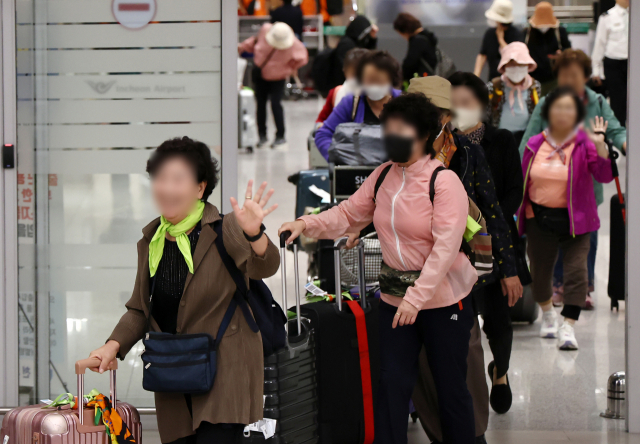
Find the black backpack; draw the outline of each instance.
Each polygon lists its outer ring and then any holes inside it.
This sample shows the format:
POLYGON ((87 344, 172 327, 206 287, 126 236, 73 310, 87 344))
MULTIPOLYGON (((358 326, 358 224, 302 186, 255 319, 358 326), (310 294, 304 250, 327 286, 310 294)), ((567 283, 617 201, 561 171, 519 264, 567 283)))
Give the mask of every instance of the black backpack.
POLYGON ((223 245, 222 220, 214 224, 214 229, 217 235, 215 243, 222 260, 225 266, 233 279, 242 298, 246 300, 252 311, 247 310, 247 304, 239 304, 250 327, 254 331, 261 331, 264 356, 268 356, 286 346, 286 334, 285 325, 287 319, 280 305, 274 300, 271 292, 265 283, 261 280, 249 279, 249 288, 247 288, 244 274, 237 267, 234 261, 227 252, 223 245))
POLYGON ((335 48, 326 48, 315 57, 312 66, 312 77, 316 90, 321 93, 322 97, 326 98, 333 85, 331 83, 331 79, 333 71, 333 67, 335 48))

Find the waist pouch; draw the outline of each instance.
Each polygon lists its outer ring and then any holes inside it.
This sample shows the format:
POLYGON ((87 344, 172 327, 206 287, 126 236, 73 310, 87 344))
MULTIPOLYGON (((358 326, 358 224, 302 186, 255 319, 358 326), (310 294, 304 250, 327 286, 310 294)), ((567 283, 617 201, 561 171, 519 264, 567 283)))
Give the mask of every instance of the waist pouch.
POLYGON ((398 297, 404 297, 408 288, 413 286, 416 280, 420 277, 421 271, 402 271, 391 268, 386 263, 382 262, 379 278, 380 291, 385 294, 398 297))
POLYGON ((208 333, 176 335, 168 333, 154 332, 148 332, 143 340, 145 350, 142 356, 143 366, 143 388, 148 391, 157 392, 175 392, 189 394, 207 393, 212 387, 216 373, 217 349, 216 341, 208 333))
POLYGON ((571 234, 570 227, 569 213, 567 208, 550 208, 531 202, 536 222, 541 230, 560 236, 568 236, 571 234))

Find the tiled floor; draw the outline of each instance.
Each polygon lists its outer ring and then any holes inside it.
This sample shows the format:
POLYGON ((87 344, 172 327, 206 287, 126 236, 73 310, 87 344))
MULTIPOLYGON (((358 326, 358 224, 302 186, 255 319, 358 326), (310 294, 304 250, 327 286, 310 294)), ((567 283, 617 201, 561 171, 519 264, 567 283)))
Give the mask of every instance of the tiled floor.
MULTIPOLYGON (((537 336, 539 324, 515 326, 515 330, 510 379, 514 395, 514 403, 510 412, 504 415, 491 414, 487 438, 490 443, 514 443, 521 444, 569 441, 584 443, 640 443, 640 437, 625 434, 623 421, 605 420, 598 416, 606 407, 606 382, 610 374, 624 369, 624 303, 620 313, 610 312, 606 291, 609 249, 609 208, 607 202, 599 208, 603 226, 600 232, 595 291, 596 310, 584 313, 575 330, 581 347, 578 352, 559 352, 553 341, 541 339, 537 336)), ((316 101, 285 102, 288 145, 277 149, 262 148, 251 154, 240 154, 238 165, 239 190, 243 190, 248 179, 252 178, 259 182, 266 180, 277 191, 272 199, 281 206, 266 220, 267 232, 274 240, 280 223, 293 219, 295 204, 295 187, 286 180, 289 175, 307 167, 306 138, 321 104, 316 101)), ((123 310, 133 278, 107 280, 102 291, 111 298, 89 298, 87 294, 67 294, 66 318, 83 318, 88 313, 95 313, 90 320, 92 341, 86 341, 82 329, 68 328, 66 342, 68 364, 102 342, 123 310)), ((151 397, 141 389, 141 368, 136 354, 131 352, 119 376, 119 393, 122 398, 143 406, 151 404, 151 397)), ((116 188, 115 179, 110 188, 93 185, 97 191, 112 196, 118 193, 147 193, 145 184, 135 182, 135 177, 123 184, 123 191, 116 188)), ((107 219, 116 219, 123 213, 126 218, 139 219, 135 212, 131 215, 113 210, 115 214, 103 214, 97 222, 108 223, 94 226, 93 235, 107 237, 113 228, 107 219)), ((419 426, 411 424, 409 435, 410 444, 427 443, 426 437, 419 426)), ((277 299, 281 293, 280 275, 266 280, 277 299)), ((65 212, 83 215, 82 211, 72 212, 74 191, 69 189, 65 199, 65 212)), ((131 229, 132 222, 122 227, 134 240, 145 221, 137 220, 135 230, 131 229)), ((145 443, 159 443, 157 432, 149 431, 145 433, 145 443)), ((292 253, 287 253, 289 283, 293 282, 292 253)), ((91 376, 86 385, 102 388, 104 384, 91 376)), ((605 197, 614 194, 613 184, 606 187, 605 197)), ((306 270, 306 258, 302 254, 300 269, 306 270)), ((63 388, 54 385, 52 391, 59 394, 63 388)), ((488 363, 490 356, 485 343, 485 356, 488 363)), ((624 158, 619 167, 624 173, 624 158)))

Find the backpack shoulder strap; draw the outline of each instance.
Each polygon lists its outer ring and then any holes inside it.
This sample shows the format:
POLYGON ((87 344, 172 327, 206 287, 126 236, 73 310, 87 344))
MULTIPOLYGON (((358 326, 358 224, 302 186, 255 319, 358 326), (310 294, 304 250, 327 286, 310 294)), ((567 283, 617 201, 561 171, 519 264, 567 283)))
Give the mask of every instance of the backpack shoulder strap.
POLYGON ((564 49, 562 45, 561 35, 560 30, 560 25, 555 28, 555 35, 558 43, 558 47, 561 52, 564 49))
POLYGON ((443 166, 438 166, 433 172, 431 178, 430 177, 429 190, 429 197, 432 204, 433 205, 434 204, 435 194, 435 183, 439 172, 447 169, 443 166))
POLYGON ((221 214, 222 219, 214 223, 213 227, 216 234, 215 244, 222 261, 233 280, 236 285, 236 293, 233 300, 240 306, 247 322, 252 331, 257 332, 259 329, 247 305, 247 299, 249 291, 246 283, 244 274, 239 270, 234 261, 228 253, 224 245, 222 227, 224 216, 221 214))
POLYGON ((531 30, 531 26, 530 26, 525 29, 525 38, 524 42, 527 46, 529 41, 531 30))
POLYGON ((361 97, 359 92, 358 92, 354 94, 354 96, 352 110, 351 116, 351 120, 354 121, 356 116, 358 107, 360 102, 360 97, 361 97))
POLYGON ((377 193, 393 164, 389 164, 382 170, 376 181, 374 189, 374 199, 373 197, 374 202, 376 201, 377 193))

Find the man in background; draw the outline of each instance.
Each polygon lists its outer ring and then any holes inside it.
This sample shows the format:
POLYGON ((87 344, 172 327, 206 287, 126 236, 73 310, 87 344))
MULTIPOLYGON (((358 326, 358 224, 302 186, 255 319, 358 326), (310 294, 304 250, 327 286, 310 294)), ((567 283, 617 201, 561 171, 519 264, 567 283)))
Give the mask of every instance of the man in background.
POLYGON ((622 125, 626 127, 627 109, 627 89, 629 17, 629 0, 617 0, 615 6, 600 16, 597 27, 594 49, 592 54, 593 66, 593 80, 596 86, 601 86, 603 79, 606 79, 610 97, 610 103, 616 117, 622 125))
POLYGON ((293 5, 293 0, 283 0, 282 5, 279 7, 271 11, 271 23, 280 22, 286 23, 293 29, 294 33, 299 40, 302 40, 303 24, 303 16, 302 11, 298 5, 293 5))

